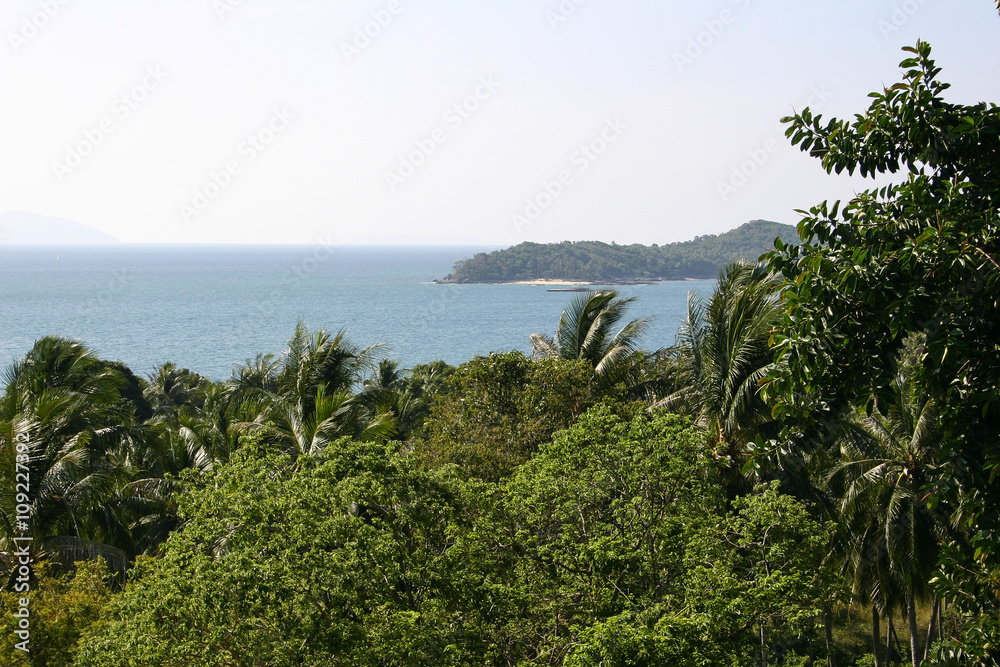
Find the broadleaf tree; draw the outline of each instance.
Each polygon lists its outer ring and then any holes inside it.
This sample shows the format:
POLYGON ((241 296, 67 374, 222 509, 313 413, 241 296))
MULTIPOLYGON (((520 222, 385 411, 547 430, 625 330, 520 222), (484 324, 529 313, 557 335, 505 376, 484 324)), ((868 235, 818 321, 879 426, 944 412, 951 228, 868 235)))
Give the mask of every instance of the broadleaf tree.
MULTIPOLYGON (((916 379, 941 404, 940 475, 927 482, 926 493, 957 500, 979 548, 973 557, 1000 573, 1000 555, 992 546, 1000 528, 1000 487, 995 483, 1000 464, 1000 342, 1000 298, 997 230, 1000 222, 1000 108, 990 102, 964 106, 943 99, 949 84, 942 82, 929 45, 919 41, 902 62, 903 80, 872 94, 870 109, 851 120, 824 120, 807 109, 785 120, 790 141, 820 160, 825 171, 891 179, 893 183, 863 191, 845 205, 823 203, 802 214, 799 246, 778 243, 769 261, 785 278, 783 323, 772 340, 778 354, 777 371, 772 374, 768 393, 777 402, 776 413, 794 425, 790 435, 801 445, 815 441, 824 427, 857 405, 868 412, 893 402, 895 365, 909 335, 924 337, 916 379)), ((966 608, 969 629, 995 611, 995 596, 966 608)))

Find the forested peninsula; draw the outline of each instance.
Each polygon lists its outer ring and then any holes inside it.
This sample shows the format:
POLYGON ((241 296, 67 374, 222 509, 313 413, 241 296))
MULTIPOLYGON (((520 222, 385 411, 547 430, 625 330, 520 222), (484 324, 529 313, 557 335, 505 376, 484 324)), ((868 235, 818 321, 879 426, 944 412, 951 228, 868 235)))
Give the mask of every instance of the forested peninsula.
POLYGON ((716 278, 722 266, 734 261, 754 261, 773 248, 776 237, 789 244, 798 238, 794 226, 756 219, 721 235, 705 235, 686 242, 647 246, 639 244, 621 245, 593 241, 544 244, 525 242, 509 248, 489 253, 478 253, 474 257, 457 262, 452 273, 439 283, 499 283, 540 280, 559 280, 608 284, 619 284, 640 281, 649 281, 716 278))

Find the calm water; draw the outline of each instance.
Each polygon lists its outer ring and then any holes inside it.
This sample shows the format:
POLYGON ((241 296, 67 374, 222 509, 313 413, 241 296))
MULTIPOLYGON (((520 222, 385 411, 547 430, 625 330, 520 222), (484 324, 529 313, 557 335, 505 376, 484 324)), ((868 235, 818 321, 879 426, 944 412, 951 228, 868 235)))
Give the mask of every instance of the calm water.
MULTIPOLYGON (((574 294, 547 292, 544 287, 517 285, 434 285, 431 281, 449 274, 454 262, 486 248, 449 247, 181 246, 127 246, 96 248, 7 247, 0 249, 0 367, 24 355, 39 336, 54 335, 81 340, 105 358, 121 360, 141 375, 168 360, 216 379, 228 378, 234 365, 261 352, 281 353, 299 318, 311 328, 348 329, 349 338, 359 345, 386 342, 390 356, 405 367, 440 359, 456 365, 478 354, 514 349, 530 351, 528 336, 534 332, 554 333, 560 313, 574 294)), ((624 295, 638 296, 629 317, 655 316, 646 344, 647 349, 670 345, 684 315, 688 290, 710 291, 713 281, 691 281, 619 288, 624 295)))

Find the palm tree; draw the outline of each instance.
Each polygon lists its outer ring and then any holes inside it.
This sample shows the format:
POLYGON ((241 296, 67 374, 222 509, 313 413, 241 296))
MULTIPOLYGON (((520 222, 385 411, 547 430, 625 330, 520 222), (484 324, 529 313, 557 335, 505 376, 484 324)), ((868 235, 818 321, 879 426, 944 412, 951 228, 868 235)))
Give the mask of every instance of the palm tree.
MULTIPOLYGON (((92 409, 87 416, 92 417, 98 412, 106 415, 121 407, 121 391, 126 380, 117 369, 99 360, 89 348, 75 341, 54 337, 47 337, 38 340, 26 356, 6 369, 2 378, 6 388, 4 395, 0 398, 0 420, 9 421, 48 391, 58 390, 82 397, 92 409)), ((63 428, 72 429, 74 425, 66 424, 63 428)), ((83 427, 84 421, 75 425, 83 427)))
POLYGON ((261 435, 266 440, 277 443, 292 455, 310 455, 318 453, 331 443, 343 437, 348 437, 361 441, 389 441, 396 433, 395 417, 388 407, 383 407, 372 412, 367 404, 357 395, 343 389, 327 395, 322 387, 311 402, 311 412, 302 412, 302 403, 293 403, 280 396, 273 396, 268 410, 258 422, 237 424, 238 431, 261 435))
POLYGON ((687 320, 681 328, 673 353, 677 389, 658 401, 655 405, 691 415, 711 432, 717 443, 727 442, 742 448, 767 425, 772 423, 769 410, 760 393, 759 384, 772 366, 774 358, 767 343, 780 315, 780 303, 776 276, 761 265, 737 262, 728 265, 722 270, 715 291, 705 299, 692 292, 689 296, 687 320))
POLYGON ((237 446, 238 432, 235 425, 240 404, 233 400, 231 388, 223 384, 210 382, 188 371, 175 372, 171 364, 165 364, 151 380, 152 403, 157 416, 145 424, 141 432, 143 439, 141 446, 130 447, 128 457, 117 462, 128 471, 128 480, 119 491, 115 504, 133 537, 135 555, 155 553, 159 546, 180 523, 176 499, 177 479, 184 470, 208 471, 219 463, 226 463, 237 446), (170 382, 170 378, 181 378, 176 382, 170 382))
POLYGON ((182 414, 189 414, 202 408, 206 399, 206 392, 210 384, 206 378, 186 369, 178 369, 174 364, 167 362, 162 365, 150 376, 145 395, 152 408, 155 417, 167 416, 175 420, 182 414))
POLYGON ((837 500, 841 526, 840 547, 844 570, 857 595, 867 597, 873 605, 873 639, 877 646, 878 612, 889 614, 895 609, 905 609, 909 626, 912 664, 917 667, 921 657, 916 621, 916 603, 930 597, 930 579, 937 565, 941 544, 956 538, 950 528, 946 505, 929 506, 925 484, 938 477, 936 456, 940 435, 939 405, 915 379, 918 362, 912 353, 900 362, 893 388, 895 399, 888 405, 880 405, 869 415, 857 414, 845 425, 840 439, 841 459, 827 474, 826 485, 837 500))
POLYGON ((593 366, 598 377, 607 387, 623 382, 632 390, 641 383, 641 370, 648 356, 639 349, 639 341, 651 322, 649 318, 633 319, 615 332, 615 327, 622 319, 629 304, 635 301, 635 297, 619 298, 617 290, 587 292, 574 299, 561 315, 556 334, 552 337, 539 333, 532 334, 530 339, 535 358, 555 358, 567 360, 585 360, 593 366))
MULTIPOLYGON (((27 477, 29 490, 25 503, 30 509, 30 533, 34 539, 35 557, 47 557, 69 564, 77 560, 102 556, 117 570, 126 566, 133 543, 127 528, 115 511, 114 502, 118 489, 127 479, 126 468, 117 462, 128 453, 136 433, 133 410, 118 391, 126 385, 126 378, 112 366, 101 362, 82 344, 53 337, 40 339, 23 360, 10 367, 5 374, 6 389, 0 403, 0 486, 14 490, 18 471, 27 477), (25 451, 18 456, 15 442, 25 451)), ((24 531, 12 497, 0 499, 0 550, 10 553, 11 539, 24 531)))
MULTIPOLYGON (((26 472, 30 483, 30 532, 36 548, 34 556, 68 565, 78 560, 102 557, 117 571, 123 571, 137 554, 151 553, 177 523, 172 484, 163 479, 167 473, 176 475, 186 468, 198 468, 219 455, 219 446, 208 452, 188 441, 180 424, 197 416, 193 401, 185 399, 174 379, 185 374, 166 364, 146 387, 122 364, 103 361, 78 342, 52 337, 40 339, 23 359, 9 368, 4 377, 7 385, 0 406, 0 482, 14 489, 16 472, 26 472), (18 461, 14 443, 19 443, 26 451, 18 461)), ((1 550, 22 530, 15 515, 16 507, 0 498, 1 550)), ((187 383, 200 389, 197 403, 204 407, 212 389, 204 379, 187 383)))
POLYGON ((231 382, 243 419, 233 426, 237 433, 254 433, 278 444, 294 455, 315 453, 340 437, 348 436, 364 440, 386 440, 396 435, 396 421, 388 403, 354 392, 365 384, 365 372, 381 369, 374 382, 392 381, 393 367, 377 364, 380 345, 361 348, 348 341, 344 329, 333 335, 322 329, 310 334, 304 323, 299 322, 286 350, 279 360, 264 356, 237 369, 231 382))
POLYGON ((277 368, 276 380, 279 391, 304 403, 304 412, 309 412, 309 402, 314 398, 321 386, 328 394, 339 390, 350 390, 362 382, 366 373, 373 370, 377 365, 379 352, 383 347, 380 343, 364 349, 355 345, 346 338, 346 330, 342 329, 333 334, 319 328, 314 334, 309 332, 304 323, 300 321, 277 368))
POLYGON ((373 414, 391 415, 394 428, 394 438, 404 441, 420 428, 430 411, 429 403, 413 391, 410 381, 397 362, 383 359, 379 364, 373 376, 363 381, 363 389, 358 395, 359 400, 366 405, 373 414))

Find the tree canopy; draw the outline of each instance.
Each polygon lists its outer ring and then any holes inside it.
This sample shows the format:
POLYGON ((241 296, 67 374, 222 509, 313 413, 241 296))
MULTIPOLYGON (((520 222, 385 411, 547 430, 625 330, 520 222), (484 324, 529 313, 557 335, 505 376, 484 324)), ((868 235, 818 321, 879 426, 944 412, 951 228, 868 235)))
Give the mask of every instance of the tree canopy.
POLYGON ((490 253, 480 253, 471 258, 457 262, 453 272, 441 282, 449 283, 481 283, 547 279, 614 283, 641 280, 676 280, 688 278, 712 279, 725 264, 739 260, 756 262, 759 257, 774 247, 774 238, 779 237, 789 241, 795 238, 795 229, 790 225, 758 220, 722 234, 700 236, 690 241, 661 245, 646 246, 638 244, 624 246, 593 241, 552 244, 522 243, 510 248, 490 253))
POLYGON ((1000 492, 995 479, 1000 463, 1000 337, 996 332, 1000 316, 998 224, 1000 220, 1000 109, 994 104, 961 105, 943 99, 949 84, 940 82, 929 44, 919 41, 902 63, 903 80, 874 94, 870 108, 852 121, 815 117, 808 108, 786 120, 791 141, 820 160, 827 172, 858 172, 865 176, 896 175, 893 184, 863 192, 845 205, 823 203, 805 212, 799 227, 801 245, 780 244, 769 260, 785 277, 783 322, 772 340, 779 355, 768 393, 777 402, 776 415, 789 420, 797 446, 808 448, 831 422, 860 406, 867 414, 900 400, 895 368, 908 338, 919 337, 918 364, 913 376, 939 404, 940 433, 936 457, 943 469, 926 482, 923 493, 953 500, 974 532, 980 558, 1000 569, 1000 557, 993 546, 1000 529, 1000 492))

